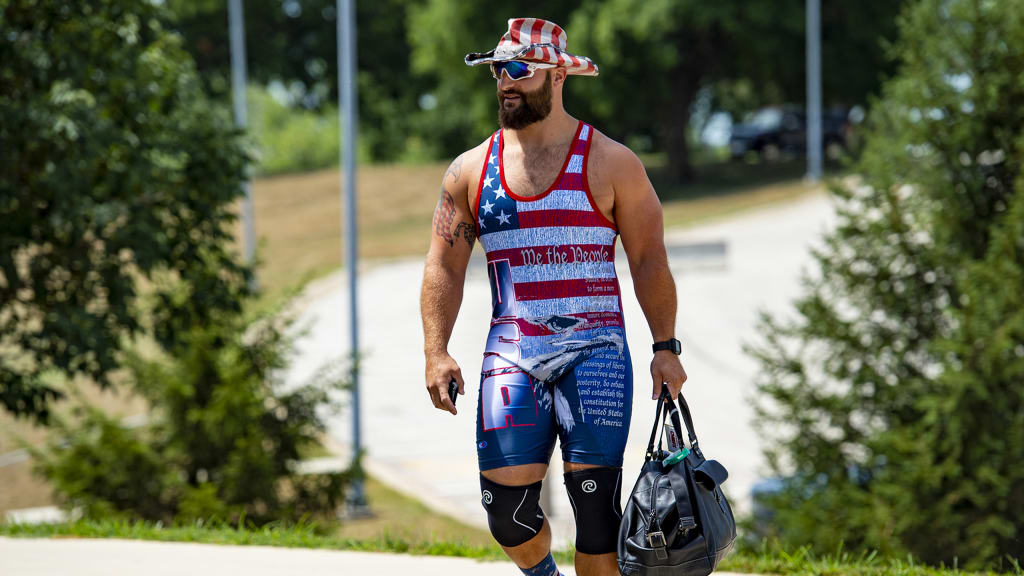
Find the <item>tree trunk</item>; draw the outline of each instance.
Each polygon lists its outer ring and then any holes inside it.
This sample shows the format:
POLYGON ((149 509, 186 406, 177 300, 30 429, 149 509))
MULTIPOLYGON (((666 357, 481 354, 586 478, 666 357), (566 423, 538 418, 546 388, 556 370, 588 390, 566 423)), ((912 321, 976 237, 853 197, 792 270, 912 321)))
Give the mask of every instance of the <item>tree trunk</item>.
POLYGON ((686 136, 688 128, 688 115, 689 106, 673 103, 673 106, 679 108, 678 118, 673 110, 673 120, 665 129, 665 142, 668 160, 667 173, 672 183, 688 183, 694 180, 694 171, 690 159, 690 153, 686 136))
POLYGON ((672 183, 687 183, 693 181, 695 176, 691 161, 687 135, 688 133, 691 107, 696 97, 703 72, 700 66, 690 65, 680 65, 673 71, 672 94, 666 105, 664 117, 666 121, 662 129, 662 137, 668 160, 667 175, 672 183))

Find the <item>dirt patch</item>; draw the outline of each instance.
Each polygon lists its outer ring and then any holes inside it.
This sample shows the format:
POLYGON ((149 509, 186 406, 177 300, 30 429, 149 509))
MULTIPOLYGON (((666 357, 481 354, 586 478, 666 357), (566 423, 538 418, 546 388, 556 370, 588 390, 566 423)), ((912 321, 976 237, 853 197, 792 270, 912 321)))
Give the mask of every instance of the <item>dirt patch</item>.
MULTIPOLYGON (((286 176, 258 180, 253 183, 254 223, 262 265, 259 272, 260 283, 269 293, 292 286, 342 265, 342 224, 343 214, 340 190, 340 173, 336 170, 286 176)), ((430 224, 445 167, 442 163, 410 166, 361 166, 357 174, 358 250, 360 258, 375 259, 426 253, 430 240, 430 224)))
POLYGON ((0 486, 4 486, 0 493, 0 522, 8 510, 47 506, 54 504, 50 484, 31 473, 32 461, 26 461, 0 468, 0 486))
POLYGON ((365 483, 366 497, 374 516, 370 518, 344 520, 337 533, 337 537, 361 540, 375 540, 387 537, 403 539, 413 542, 425 542, 436 541, 459 542, 472 546, 490 546, 495 544, 489 532, 462 523, 450 517, 438 514, 417 501, 403 495, 370 477, 365 483))

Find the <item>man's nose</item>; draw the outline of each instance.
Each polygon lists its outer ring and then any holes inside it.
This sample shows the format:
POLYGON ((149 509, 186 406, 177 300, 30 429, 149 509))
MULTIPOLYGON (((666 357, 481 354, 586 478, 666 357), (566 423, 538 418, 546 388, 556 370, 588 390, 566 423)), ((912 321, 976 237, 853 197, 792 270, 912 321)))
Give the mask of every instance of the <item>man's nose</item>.
POLYGON ((503 70, 500 74, 497 82, 499 90, 503 90, 510 87, 514 85, 518 81, 512 80, 509 78, 507 73, 503 70))

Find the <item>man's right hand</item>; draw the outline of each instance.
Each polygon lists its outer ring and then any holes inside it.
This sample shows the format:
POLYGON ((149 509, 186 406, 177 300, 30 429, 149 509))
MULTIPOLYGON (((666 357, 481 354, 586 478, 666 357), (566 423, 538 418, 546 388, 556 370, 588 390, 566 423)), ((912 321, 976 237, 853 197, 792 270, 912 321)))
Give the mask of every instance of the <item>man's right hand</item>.
POLYGON ((454 378, 458 384, 458 393, 464 396, 464 381, 458 364, 447 352, 427 356, 425 379, 427 391, 435 408, 450 411, 454 416, 458 412, 448 393, 448 384, 454 378))

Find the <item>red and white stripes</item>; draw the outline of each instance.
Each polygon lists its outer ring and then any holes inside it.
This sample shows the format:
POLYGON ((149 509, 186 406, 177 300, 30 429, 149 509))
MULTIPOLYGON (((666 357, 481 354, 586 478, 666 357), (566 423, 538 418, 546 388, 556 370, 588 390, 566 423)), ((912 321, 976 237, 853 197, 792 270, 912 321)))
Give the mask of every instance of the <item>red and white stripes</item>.
POLYGON ((589 58, 572 54, 567 51, 567 37, 564 30, 554 22, 533 18, 513 18, 508 20, 508 30, 500 39, 496 49, 486 53, 466 55, 466 64, 473 65, 502 60, 507 60, 513 57, 517 59, 549 64, 566 67, 570 74, 587 75, 598 75, 598 69, 589 58))

